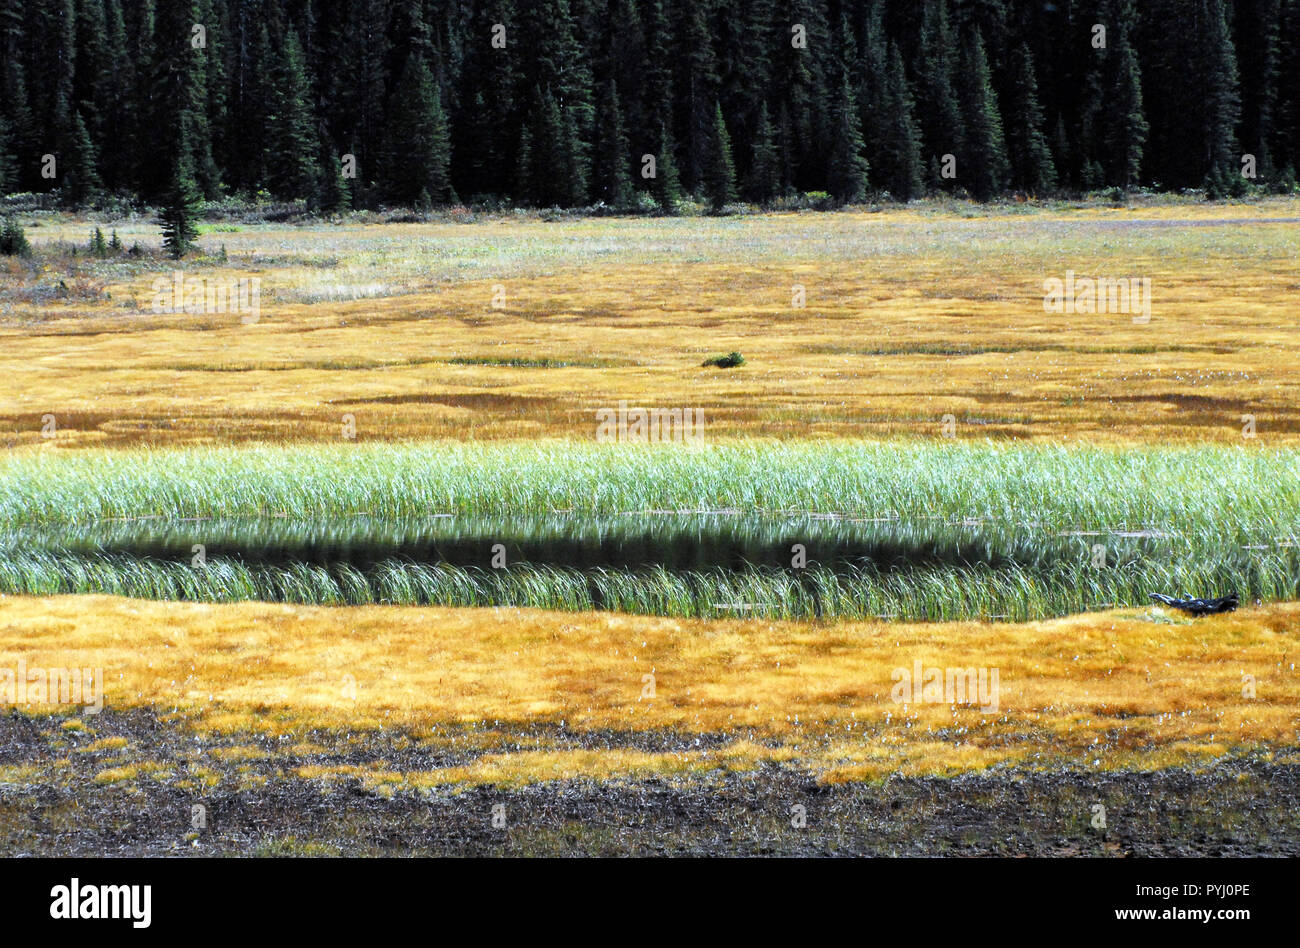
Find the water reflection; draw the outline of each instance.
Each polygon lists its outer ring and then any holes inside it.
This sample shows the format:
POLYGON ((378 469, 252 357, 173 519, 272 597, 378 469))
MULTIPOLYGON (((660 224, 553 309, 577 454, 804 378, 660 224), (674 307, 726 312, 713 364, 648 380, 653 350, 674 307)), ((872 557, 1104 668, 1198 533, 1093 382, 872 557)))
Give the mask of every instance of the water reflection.
MULTIPOLYGON (((81 554, 109 553, 165 561, 189 562, 201 546, 205 557, 230 559, 251 565, 348 564, 363 569, 394 559, 462 567, 489 567, 502 546, 506 563, 583 570, 638 570, 658 567, 671 572, 791 567, 802 546, 809 568, 882 572, 963 566, 1047 568, 1060 563, 1076 564, 1093 555, 1098 535, 1077 531, 1047 533, 1024 524, 1014 528, 985 521, 964 522, 868 520, 812 515, 653 512, 596 517, 560 513, 523 517, 438 516, 403 520, 360 517, 339 521, 268 518, 253 520, 141 520, 102 522, 91 526, 25 529, 0 534, 0 553, 36 549, 81 554)), ((1104 535, 1108 564, 1177 555, 1182 545, 1175 535, 1138 533, 1104 535)))

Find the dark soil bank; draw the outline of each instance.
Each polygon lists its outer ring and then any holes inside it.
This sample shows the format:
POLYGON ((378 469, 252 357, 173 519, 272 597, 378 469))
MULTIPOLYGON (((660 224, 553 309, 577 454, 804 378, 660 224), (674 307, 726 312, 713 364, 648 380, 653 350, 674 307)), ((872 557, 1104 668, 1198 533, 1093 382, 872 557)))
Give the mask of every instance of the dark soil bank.
MULTIPOLYGON (((94 755, 63 744, 56 721, 0 715, 0 815, 0 855, 799 855, 1300 856, 1300 767, 1249 759, 1227 759, 1204 769, 1101 773, 1005 771, 953 778, 893 779, 882 784, 820 785, 807 773, 778 767, 691 781, 566 781, 515 789, 402 791, 386 798, 349 777, 329 783, 297 777, 292 770, 312 761, 284 752, 263 760, 225 762, 203 754, 205 766, 222 774, 215 786, 198 790, 176 785, 195 738, 185 729, 136 712, 110 719, 107 711, 95 725, 98 735, 127 734, 143 758, 175 765, 174 771, 123 782, 95 783, 94 755), (206 827, 194 828, 194 806, 201 806, 206 827)), ((329 763, 382 758, 396 768, 454 766, 458 755, 422 755, 383 736, 345 754, 328 754, 329 763)))

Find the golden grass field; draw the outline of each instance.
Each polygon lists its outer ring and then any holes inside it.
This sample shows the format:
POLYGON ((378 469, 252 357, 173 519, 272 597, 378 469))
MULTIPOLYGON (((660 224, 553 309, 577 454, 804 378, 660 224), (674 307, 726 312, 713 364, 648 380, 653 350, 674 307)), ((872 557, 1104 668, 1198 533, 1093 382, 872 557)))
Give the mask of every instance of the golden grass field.
MULTIPOLYGON (((1169 617, 1159 610, 1126 610, 1028 624, 801 623, 691 620, 513 610, 173 603, 73 596, 0 598, 0 653, 31 668, 103 668, 106 706, 117 711, 141 706, 182 718, 199 732, 277 736, 303 742, 322 729, 364 743, 386 729, 412 736, 424 745, 481 752, 472 764, 417 772, 394 772, 385 765, 312 768, 301 777, 357 776, 374 785, 518 784, 561 777, 684 776, 752 769, 769 760, 806 768, 824 782, 879 780, 891 775, 945 775, 1003 765, 1032 769, 1137 770, 1200 764, 1225 755, 1259 751, 1293 761, 1300 716, 1300 678, 1295 671, 1300 604, 1285 604, 1196 621, 1169 617), (997 712, 940 703, 895 703, 892 672, 919 660, 927 667, 993 666, 1001 669, 997 712), (629 748, 577 749, 526 729, 545 721, 576 734, 672 732, 711 738, 700 750, 654 753, 629 748), (654 696, 647 695, 645 675, 654 675, 654 696)), ((106 760, 99 780, 128 779, 168 769, 167 761, 136 760, 122 747, 123 758, 106 760)), ((95 717, 86 714, 72 727, 95 730, 95 717)))
MULTIPOLYGON (((1244 414, 1254 416, 1260 443, 1300 442, 1300 200, 1277 198, 1250 205, 1154 204, 1134 207, 997 211, 977 217, 941 206, 871 213, 771 215, 731 219, 546 220, 499 218, 474 223, 224 226, 199 241, 211 256, 223 245, 229 257, 188 259, 182 269, 191 279, 261 278, 261 319, 247 326, 234 315, 152 315, 153 281, 174 269, 159 256, 128 264, 87 261, 83 250, 90 222, 57 218, 29 231, 36 246, 76 240, 84 253, 67 267, 32 274, 11 263, 0 311, 0 440, 10 446, 41 443, 42 417, 55 416, 60 446, 342 438, 344 415, 354 416, 357 439, 594 437, 596 409, 618 404, 703 408, 710 438, 936 436, 946 413, 957 419, 956 437, 1141 442, 1241 440, 1244 414), (1044 279, 1078 275, 1151 279, 1153 306, 1149 324, 1124 315, 1056 315, 1043 312, 1044 279), (706 356, 740 350, 748 364, 728 371, 700 366, 706 356), (551 360, 546 365, 476 365, 476 361, 551 360), (805 287, 806 307, 792 307, 794 285, 805 287)), ((155 226, 118 221, 124 242, 158 246, 155 226)))
MULTIPOLYGON (((1256 417, 1257 445, 1300 444, 1300 198, 1231 205, 1160 202, 1122 207, 972 209, 943 204, 902 210, 711 219, 541 220, 537 216, 419 224, 222 225, 200 239, 205 254, 180 267, 191 278, 261 278, 261 317, 151 314, 152 281, 173 271, 148 220, 100 222, 148 251, 132 263, 39 255, 37 268, 9 261, 0 272, 0 441, 9 450, 337 439, 352 414, 358 440, 594 438, 594 410, 619 403, 704 409, 709 439, 938 437, 942 415, 955 415, 958 437, 1117 444, 1244 441, 1243 415, 1256 417), (1154 304, 1148 325, 1122 315, 1046 315, 1044 279, 1080 275, 1151 278, 1154 304), (732 371, 701 367, 705 357, 737 349, 748 361, 732 371), (42 437, 42 418, 55 415, 57 436, 42 437), (806 308, 791 305, 794 285, 805 287, 806 308)), ((783 623, 465 609, 168 603, 93 597, 0 597, 0 662, 105 669, 109 709, 147 708, 217 734, 274 734, 310 746, 313 729, 370 737, 394 727, 434 748, 448 742, 482 752, 466 765, 404 773, 385 764, 309 767, 296 776, 321 781, 354 776, 375 788, 518 784, 563 777, 691 776, 785 762, 831 783, 1009 767, 1150 770, 1254 752, 1294 763, 1300 719, 1300 603, 1270 604, 1193 622, 1152 610, 1125 610, 1036 623, 783 623), (928 666, 997 666, 1001 676, 1000 710, 891 702, 891 670, 920 659, 928 666), (529 728, 539 724, 584 733, 672 733, 710 738, 694 750, 579 749, 529 728), (643 698, 644 675, 654 675, 655 697, 643 698)), ((173 772, 175 761, 140 759, 115 743, 97 780, 114 784, 173 772)), ((69 240, 84 246, 92 221, 49 216, 27 232, 38 252, 69 240)), ((0 769, 0 781, 40 781, 49 775, 0 769)), ((63 727, 95 733, 94 717, 66 720, 63 727)), ((202 768, 173 776, 202 785, 202 768)))

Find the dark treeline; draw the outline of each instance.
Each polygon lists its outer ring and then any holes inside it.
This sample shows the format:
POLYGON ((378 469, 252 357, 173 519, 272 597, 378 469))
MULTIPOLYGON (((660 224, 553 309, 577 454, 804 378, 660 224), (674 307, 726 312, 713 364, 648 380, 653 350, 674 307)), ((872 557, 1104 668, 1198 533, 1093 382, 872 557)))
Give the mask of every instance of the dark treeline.
POLYGON ((943 189, 984 199, 1008 192, 1041 195, 1115 187, 1239 189, 1250 183, 1287 186, 1300 159, 1300 0, 661 0, 0 0, 0 191, 56 192, 66 204, 88 204, 108 194, 173 204, 234 194, 304 201, 315 209, 473 201, 549 206, 647 206, 691 195, 717 206, 738 199, 766 203, 796 192, 823 191, 842 203, 884 193, 905 200, 943 189))

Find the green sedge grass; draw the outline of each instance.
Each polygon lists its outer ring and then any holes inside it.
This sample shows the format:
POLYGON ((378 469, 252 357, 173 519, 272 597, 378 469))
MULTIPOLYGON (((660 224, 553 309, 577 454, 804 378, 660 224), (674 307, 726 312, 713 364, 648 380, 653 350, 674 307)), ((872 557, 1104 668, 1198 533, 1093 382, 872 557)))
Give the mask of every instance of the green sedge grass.
POLYGON ((1297 451, 1217 447, 1124 450, 931 443, 736 442, 696 449, 541 442, 534 444, 437 443, 11 455, 0 463, 0 592, 42 595, 93 592, 161 599, 266 600, 330 604, 391 603, 613 610, 679 616, 745 615, 786 618, 1033 619, 1099 608, 1145 604, 1151 592, 1237 593, 1244 598, 1285 599, 1300 594, 1300 481, 1297 451), (498 541, 511 552, 507 569, 491 569, 487 552, 498 541), (809 568, 793 568, 788 554, 796 542, 808 548, 809 568), (195 543, 217 551, 198 566, 188 556, 195 543), (602 551, 594 561, 576 562, 587 546, 602 551), (722 562, 734 546, 742 562, 722 562))

